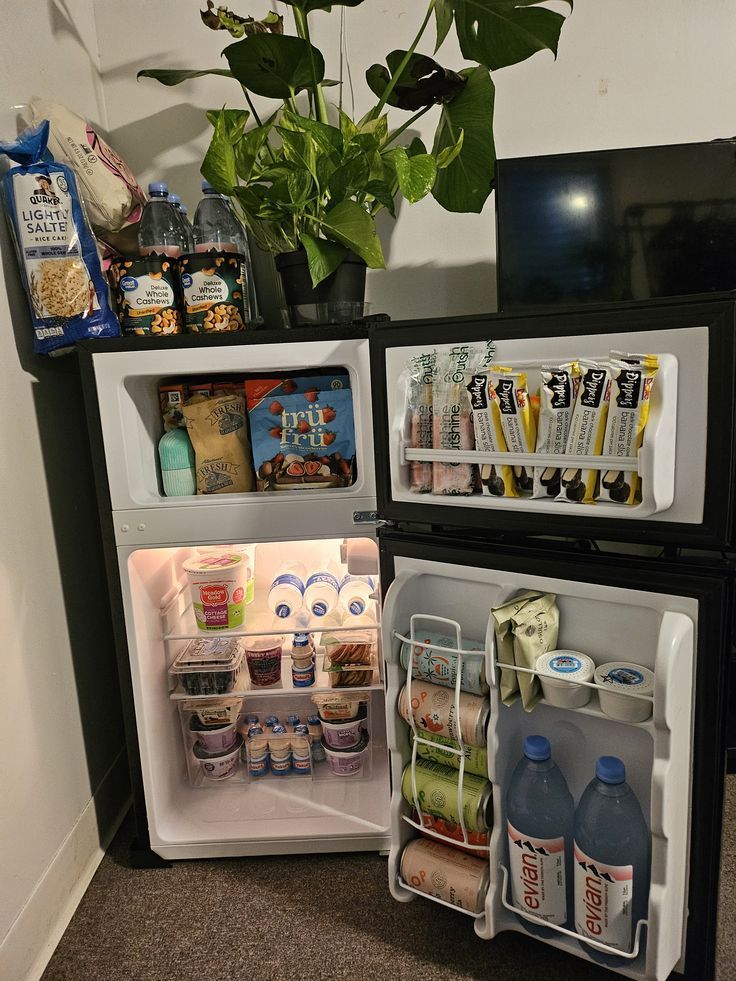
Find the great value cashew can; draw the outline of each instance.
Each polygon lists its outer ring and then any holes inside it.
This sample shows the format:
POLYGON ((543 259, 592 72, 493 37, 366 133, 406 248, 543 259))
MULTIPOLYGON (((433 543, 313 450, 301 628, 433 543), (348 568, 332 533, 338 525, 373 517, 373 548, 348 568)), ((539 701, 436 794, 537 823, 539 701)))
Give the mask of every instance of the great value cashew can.
POLYGON ((400 865, 400 874, 404 883, 422 892, 473 913, 482 913, 490 877, 490 867, 488 859, 477 858, 441 843, 424 839, 415 839, 407 844, 402 854, 400 865))
POLYGON ((178 334, 182 332, 182 320, 179 308, 179 269, 177 259, 162 255, 150 255, 142 258, 120 258, 112 260, 107 276, 112 286, 122 332, 127 335, 155 335, 178 334))
POLYGON ((244 257, 239 253, 211 251, 205 253, 187 254, 180 258, 181 280, 187 333, 198 333, 243 331, 246 327, 245 308, 244 300, 246 292, 244 269, 244 257))
MULTIPOLYGON (((477 747, 486 745, 486 731, 490 708, 489 699, 461 691, 459 701, 459 720, 455 713, 455 690, 429 683, 415 680, 411 686, 411 710, 416 727, 458 741, 460 732, 464 743, 477 747)), ((406 686, 400 692, 398 705, 401 716, 409 723, 410 718, 406 703, 406 686)))

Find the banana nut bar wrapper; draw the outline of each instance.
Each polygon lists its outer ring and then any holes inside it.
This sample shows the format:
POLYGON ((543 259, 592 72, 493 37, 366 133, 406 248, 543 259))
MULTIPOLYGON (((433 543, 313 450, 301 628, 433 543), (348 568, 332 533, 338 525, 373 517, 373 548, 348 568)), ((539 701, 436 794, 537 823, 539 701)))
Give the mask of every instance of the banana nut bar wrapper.
MULTIPOLYGON (((412 448, 432 448, 433 436, 432 410, 433 384, 436 374, 436 352, 432 351, 411 359, 407 367, 407 410, 405 436, 406 443, 412 448)), ((409 464, 409 490, 413 493, 431 493, 433 486, 432 462, 412 460, 409 464)))
MULTIPOLYGON (((658 359, 656 355, 638 355, 611 351, 613 377, 603 452, 605 456, 624 457, 635 457, 642 444, 644 431, 647 422, 652 388, 658 369, 658 359)), ((607 502, 631 506, 641 500, 641 479, 638 472, 612 469, 602 472, 599 500, 607 502)))
MULTIPOLYGON (((565 454, 589 456, 598 456, 602 453, 610 395, 611 371, 609 364, 580 360, 582 375, 574 407, 565 454)), ((578 503, 595 503, 600 475, 599 469, 567 467, 563 470, 560 478, 561 488, 556 500, 578 503)))
MULTIPOLYGON (((493 366, 489 370, 489 392, 494 410, 497 414, 508 452, 523 454, 531 454, 535 452, 536 442, 536 425, 529 398, 526 372, 493 366)), ((507 492, 507 496, 530 496, 533 488, 533 468, 527 465, 511 464, 514 494, 507 492)))
MULTIPOLYGON (((565 453, 569 431, 580 380, 580 369, 577 361, 558 365, 542 365, 541 372, 540 400, 536 452, 556 455, 565 453)), ((535 466, 534 471, 534 481, 533 498, 555 498, 560 492, 561 468, 553 467, 535 466)))
MULTIPOLYGON (((507 447, 501 426, 498 411, 490 396, 488 371, 466 374, 466 385, 472 413, 476 450, 497 453, 507 453, 507 447)), ((481 485, 483 494, 497 497, 516 496, 512 470, 509 465, 480 464, 481 485)))
MULTIPOLYGON (((542 594, 536 591, 527 591, 492 610, 494 618, 498 662, 533 669, 539 656, 556 647, 559 625, 559 614, 554 593, 542 594)), ((504 705, 511 705, 520 693, 525 711, 531 711, 541 698, 541 690, 538 678, 534 675, 501 669, 500 692, 504 705)))

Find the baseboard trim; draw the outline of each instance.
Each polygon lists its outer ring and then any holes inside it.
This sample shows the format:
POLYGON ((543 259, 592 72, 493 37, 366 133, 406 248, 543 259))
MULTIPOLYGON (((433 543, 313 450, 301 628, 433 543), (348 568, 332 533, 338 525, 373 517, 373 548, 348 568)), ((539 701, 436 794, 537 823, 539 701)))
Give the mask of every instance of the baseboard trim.
POLYGON ((115 759, 23 907, 0 946, 0 978, 16 981, 39 981, 50 959, 130 805, 130 792, 126 753, 124 748, 115 759))

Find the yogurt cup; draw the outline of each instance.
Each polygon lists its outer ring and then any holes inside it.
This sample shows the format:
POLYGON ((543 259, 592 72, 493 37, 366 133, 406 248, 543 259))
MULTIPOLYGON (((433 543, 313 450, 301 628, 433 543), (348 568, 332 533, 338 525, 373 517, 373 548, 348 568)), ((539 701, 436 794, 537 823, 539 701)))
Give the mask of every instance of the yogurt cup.
POLYGON ((609 662, 598 667, 595 671, 595 683, 602 686, 599 692, 600 706, 605 715, 618 720, 628 722, 644 722, 652 715, 653 703, 645 699, 628 697, 628 693, 651 696, 654 692, 654 673, 645 667, 629 662, 609 662))
POLYGON ((227 751, 236 743, 237 733, 236 723, 220 723, 213 725, 206 725, 201 722, 195 713, 190 718, 189 729, 207 753, 222 753, 227 751))
POLYGON ((200 764, 204 777, 209 780, 215 782, 223 781, 231 777, 236 770, 242 744, 242 738, 238 733, 234 746, 225 752, 214 754, 208 753, 200 743, 194 743, 193 754, 200 764))
POLYGON ((592 682, 596 665, 590 657, 580 652, 568 650, 553 650, 539 656, 536 662, 536 671, 540 681, 546 702, 551 705, 566 708, 578 708, 588 704, 593 690, 574 682, 592 682))
POLYGON ((280 683, 281 679, 281 669, 284 635, 269 635, 265 636, 244 638, 243 642, 248 670, 252 687, 267 687, 280 683))
POLYGON ((363 767, 369 748, 367 735, 356 747, 348 749, 336 749, 323 742, 323 746, 329 768, 336 776, 351 776, 360 773, 363 767))
POLYGON ((322 737, 326 746, 332 749, 348 749, 357 746, 361 739, 363 719, 358 718, 351 721, 335 722, 322 721, 322 737))
POLYGON ((194 614, 198 629, 204 631, 216 631, 240 627, 244 624, 245 590, 244 556, 236 552, 223 552, 195 556, 185 561, 182 566, 188 574, 194 614))

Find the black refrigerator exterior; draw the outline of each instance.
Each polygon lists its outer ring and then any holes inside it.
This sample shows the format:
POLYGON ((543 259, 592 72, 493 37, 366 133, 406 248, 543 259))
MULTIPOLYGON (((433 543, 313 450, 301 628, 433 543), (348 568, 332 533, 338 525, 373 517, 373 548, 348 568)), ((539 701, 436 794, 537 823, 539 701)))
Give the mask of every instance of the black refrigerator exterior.
MULTIPOLYGON (((570 585, 570 610, 597 587, 608 597, 644 595, 668 599, 661 608, 689 609, 697 628, 693 645, 691 757, 674 796, 665 800, 652 779, 652 832, 667 839, 667 818, 684 809, 689 812, 681 894, 668 888, 664 861, 653 861, 648 948, 638 959, 623 964, 619 973, 632 977, 715 978, 715 945, 723 797, 727 743, 728 689, 734 637, 736 385, 736 305, 732 294, 673 303, 664 301, 580 309, 530 316, 505 315, 399 323, 374 330, 371 342, 377 482, 384 602, 384 645, 391 643, 391 616, 406 633, 406 603, 401 607, 400 592, 413 577, 423 576, 424 588, 407 593, 445 616, 453 575, 472 604, 476 577, 488 584, 547 580, 570 585), (490 340, 496 343, 495 360, 531 364, 605 355, 609 350, 662 352, 663 372, 651 437, 640 458, 643 486, 650 485, 637 515, 625 507, 542 502, 493 500, 478 494, 460 498, 411 493, 407 474, 410 461, 411 426, 406 414, 404 365, 423 351, 490 340), (681 941, 662 938, 682 915, 681 941)), ((407 840, 399 812, 393 829, 400 837, 389 861, 390 886, 397 899, 411 899, 397 873, 398 850, 407 840)), ((513 926, 494 885, 499 913, 475 922, 477 934, 488 937, 513 926)), ((606 623, 601 621, 617 657, 626 661, 626 622, 606 623)), ((408 758, 397 736, 392 747, 395 811, 402 808, 396 783, 408 758)), ((499 744, 498 757, 515 756, 521 748, 499 744)), ((387 711, 391 713, 391 670, 399 678, 400 668, 389 668, 387 711)), ((657 724, 652 773, 660 766, 659 755, 657 724)), ((582 729, 583 737, 602 722, 588 719, 582 729)), ((656 662, 667 666, 667 651, 656 662)))

